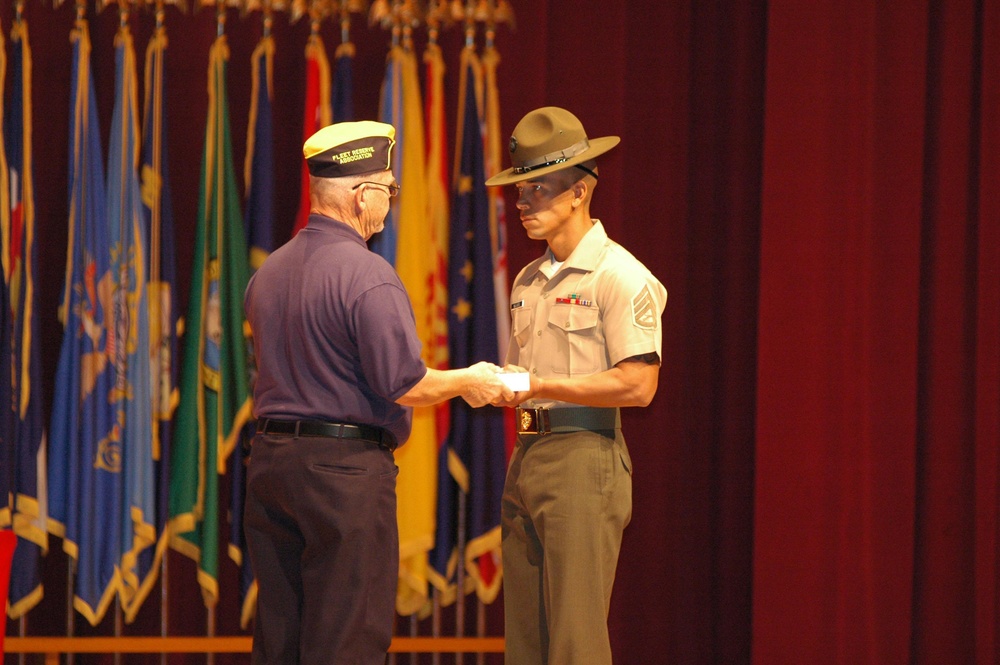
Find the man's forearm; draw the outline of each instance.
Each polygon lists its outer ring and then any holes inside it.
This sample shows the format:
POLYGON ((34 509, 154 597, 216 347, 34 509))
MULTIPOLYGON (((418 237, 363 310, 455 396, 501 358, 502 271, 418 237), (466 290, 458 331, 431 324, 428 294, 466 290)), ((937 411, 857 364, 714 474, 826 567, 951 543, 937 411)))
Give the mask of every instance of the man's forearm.
POLYGON ((467 368, 444 370, 428 369, 424 377, 406 393, 395 401, 400 405, 414 407, 429 406, 460 396, 471 405, 476 407, 513 398, 513 392, 500 381, 497 375, 500 368, 489 363, 481 362, 467 368))
POLYGON ((427 367, 427 372, 423 378, 401 397, 396 400, 399 405, 415 407, 429 406, 461 395, 464 387, 468 381, 468 369, 439 370, 427 367))
POLYGON ((647 406, 654 396, 658 385, 659 363, 654 353, 650 357, 625 360, 608 370, 590 376, 564 379, 553 378, 533 379, 530 394, 518 393, 519 402, 529 399, 554 400, 594 407, 612 407, 647 406))

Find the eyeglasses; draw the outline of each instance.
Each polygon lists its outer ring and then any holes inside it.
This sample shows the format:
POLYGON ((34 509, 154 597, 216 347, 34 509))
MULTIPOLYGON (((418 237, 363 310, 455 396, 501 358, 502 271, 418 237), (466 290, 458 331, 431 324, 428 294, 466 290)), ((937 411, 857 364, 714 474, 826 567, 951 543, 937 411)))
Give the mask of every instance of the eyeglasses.
POLYGON ((368 181, 364 181, 357 184, 350 189, 355 190, 362 185, 372 185, 380 187, 385 187, 389 197, 394 197, 398 195, 402 186, 396 183, 388 184, 368 181))

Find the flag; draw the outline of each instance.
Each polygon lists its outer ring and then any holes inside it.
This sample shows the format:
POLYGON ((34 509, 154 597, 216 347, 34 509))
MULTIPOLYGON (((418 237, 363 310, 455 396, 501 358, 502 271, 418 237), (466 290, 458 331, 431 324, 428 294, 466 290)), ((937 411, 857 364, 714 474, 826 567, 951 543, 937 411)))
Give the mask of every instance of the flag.
POLYGON ((168 43, 165 27, 160 23, 156 27, 146 49, 145 68, 144 121, 141 154, 141 201, 144 227, 147 235, 147 290, 149 333, 149 355, 152 452, 154 483, 154 528, 157 538, 155 550, 148 548, 139 553, 136 565, 139 586, 133 598, 124 608, 126 621, 131 623, 155 584, 168 540, 166 528, 168 512, 169 462, 172 421, 178 398, 176 276, 173 219, 166 138, 168 125, 165 98, 166 51, 168 43))
MULTIPOLYGON (((477 92, 481 89, 481 65, 473 50, 465 48, 462 57, 463 69, 460 80, 460 133, 457 143, 456 175, 454 179, 449 248, 449 352, 452 366, 462 367, 480 361, 498 362, 492 252, 489 225, 489 199, 485 186, 484 146, 477 92)), ((502 409, 490 406, 472 410, 464 401, 453 400, 448 444, 439 454, 439 486, 438 519, 440 524, 458 524, 460 493, 465 495, 465 522, 456 528, 463 529, 467 537, 462 566, 483 602, 491 602, 497 596, 499 574, 487 583, 481 576, 478 558, 496 551, 500 544, 499 521, 501 496, 506 468, 502 409)), ((439 528, 432 560, 436 571, 449 581, 457 564, 457 532, 439 528)))
MULTIPOLYGON (((448 352, 448 258, 449 224, 447 146, 445 114, 444 83, 445 66, 440 47, 432 42, 426 48, 424 58, 426 65, 427 97, 425 105, 427 144, 427 216, 430 226, 429 247, 433 262, 430 283, 429 327, 431 332, 428 366, 438 369, 447 369, 449 365, 448 352)), ((449 402, 438 404, 436 434, 439 448, 444 445, 448 432, 450 416, 449 402)))
MULTIPOLYGON (((8 172, 6 137, 9 133, 8 121, 4 114, 4 110, 8 105, 5 99, 7 70, 7 46, 2 31, 0 31, 0 127, 3 131, 4 141, 0 141, 0 263, 5 284, 9 283, 11 270, 10 264, 11 254, 10 240, 11 232, 11 208, 12 210, 10 179, 12 174, 8 172)), ((10 106, 16 106, 11 113, 21 116, 23 100, 16 92, 11 92, 10 106)), ((20 127, 10 127, 16 131, 19 143, 21 132, 20 127)), ((8 385, 0 385, 0 389, 8 390, 12 386, 7 382, 2 382, 8 385)), ((12 29, 12 36, 17 29, 20 22, 16 22, 12 29)), ((6 312, 10 309, 9 305, 0 314, 6 317, 6 312)), ((15 45, 15 49, 20 51, 19 45, 15 45)), ((0 434, 8 431, 0 429, 0 434)), ((9 431, 13 438, 13 429, 9 431)), ((9 404, 3 400, 2 404, 9 404)), ((9 356, 5 362, 10 361, 9 356)))
POLYGON ((338 46, 335 55, 335 61, 332 110, 332 118, 334 122, 354 121, 353 95, 353 64, 355 52, 355 46, 349 41, 345 41, 338 46))
POLYGON ((135 50, 129 26, 120 27, 115 39, 116 61, 115 89, 116 95, 110 133, 107 183, 109 238, 115 279, 114 316, 117 331, 114 350, 115 385, 112 400, 122 432, 122 461, 124 501, 120 509, 119 525, 123 551, 120 567, 122 576, 121 593, 122 605, 133 618, 141 603, 138 594, 148 570, 140 577, 138 562, 140 554, 155 545, 157 539, 156 526, 155 480, 153 456, 153 408, 151 386, 148 281, 148 241, 138 173, 140 138, 138 115, 138 82, 135 50))
MULTIPOLYGON (((396 151, 401 150, 406 138, 406 129, 404 121, 403 76, 405 53, 401 46, 396 45, 391 48, 387 57, 387 66, 381 90, 379 117, 381 121, 392 125, 395 129, 396 151)), ((394 200, 385 219, 383 230, 372 237, 369 241, 369 248, 395 266, 399 217, 399 202, 394 200)), ((403 171, 402 159, 393 159, 391 166, 396 181, 402 183, 403 171)))
MULTIPOLYGON (((505 358, 510 335, 509 292, 505 201, 501 187, 492 187, 487 189, 489 199, 491 247, 493 254, 493 278, 497 328, 498 356, 501 360, 505 358)), ((486 166, 485 171, 487 179, 501 171, 505 144, 502 137, 497 70, 500 60, 499 53, 490 39, 483 54, 484 91, 486 115, 486 135, 485 144, 486 166)), ((498 566, 502 557, 498 547, 491 554, 479 557, 479 570, 484 587, 498 590, 500 582, 498 566)), ((515 413, 513 409, 504 409, 504 422, 505 450, 508 462, 516 441, 515 413)))
POLYGON ((251 56, 252 81, 251 104, 248 125, 244 175, 247 202, 244 225, 249 252, 250 269, 255 271, 274 248, 274 165, 272 93, 273 85, 273 63, 275 48, 274 37, 263 36, 251 56))
POLYGON ((6 313, 11 325, 9 342, 3 348, 11 367, 9 388, 13 402, 5 401, 11 408, 15 454, 9 469, 15 472, 15 483, 9 496, 13 497, 11 522, 19 541, 14 555, 8 598, 9 616, 17 619, 38 604, 43 594, 40 570, 40 557, 47 552, 47 540, 46 434, 43 422, 39 323, 35 287, 37 281, 33 179, 31 141, 31 58, 27 22, 18 19, 12 26, 10 94, 6 113, 3 118, 4 141, 3 188, 0 203, 5 215, 5 273, 10 291, 6 313))
POLYGON ((124 501, 122 427, 115 402, 115 349, 122 341, 114 317, 116 276, 112 271, 98 118, 90 60, 89 28, 86 20, 78 20, 71 36, 73 47, 73 76, 71 80, 69 146, 69 230, 65 285, 60 307, 64 332, 57 369, 50 434, 49 488, 50 531, 63 539, 63 549, 75 563, 74 607, 94 626, 102 619, 121 583, 118 568, 123 546, 118 518, 124 501))
MULTIPOLYGON (((510 331, 509 293, 508 276, 505 201, 501 187, 488 188, 491 244, 493 255, 495 301, 496 302, 498 350, 500 358, 505 358, 510 331)), ((497 70, 500 60, 499 52, 490 44, 484 51, 482 61, 483 66, 486 127, 485 151, 486 177, 491 177, 502 170, 503 143, 502 139, 497 70)), ((508 411, 513 417, 513 410, 508 411)))
MULTIPOLYGON (((0 381, 0 539, 8 539, 0 542, 0 580, 3 584, 4 598, 7 598, 7 580, 12 556, 17 539, 11 528, 16 504, 14 498, 16 491, 16 459, 13 381, 0 381)), ((2 376, 11 376, 12 365, 11 348, 12 326, 8 282, 6 275, 0 284, 0 372, 2 376)), ((6 162, 0 149, 0 166, 4 170, 0 177, 0 187, 6 183, 6 162)), ((9 210, 0 209, 0 222, 5 230, 9 225, 9 210)), ((0 205, 6 202, 0 194, 0 205)), ((0 66, 4 58, 0 54, 0 66)), ((0 44, 4 41, 0 35, 0 44)))
MULTIPOLYGON (((0 377, 10 377, 10 380, 0 380, 0 587, 7 599, 7 586, 13 552, 17 539, 12 530, 14 516, 16 509, 17 479, 16 475, 17 461, 15 414, 17 410, 12 370, 13 364, 12 354, 13 318, 9 289, 10 275, 10 258, 9 254, 11 219, 9 177, 5 146, 0 141, 0 238, 3 281, 0 285, 0 377)), ((0 102, 5 87, 6 71, 6 42, 0 32, 0 102)), ((0 122, 2 118, 4 104, 0 103, 0 122)))
MULTIPOLYGON (((274 179, 272 90, 273 60, 275 45, 274 38, 266 34, 259 42, 252 55, 252 80, 251 103, 247 135, 247 150, 245 159, 246 209, 244 220, 249 250, 250 271, 256 271, 274 248, 274 179)), ((240 590, 242 602, 241 627, 246 628, 255 613, 257 590, 249 558, 243 527, 246 469, 249 459, 248 445, 242 445, 235 450, 230 462, 231 494, 230 512, 231 520, 229 555, 240 568, 240 590)), ((256 425, 250 420, 243 433, 245 443, 252 439, 256 425)), ((248 366, 251 390, 255 376, 255 362, 251 356, 248 366)), ((252 357, 252 345, 248 349, 252 357)))
POLYGON ((248 375, 248 338, 242 303, 249 272, 240 203, 233 170, 226 76, 226 65, 229 53, 225 35, 218 35, 209 53, 209 98, 205 144, 194 249, 192 281, 185 327, 180 393, 171 452, 171 471, 169 495, 171 546, 198 563, 198 581, 207 607, 213 607, 218 599, 219 541, 219 476, 226 472, 226 463, 252 411, 248 375))
MULTIPOLYGON (((427 217, 430 223, 429 248, 434 263, 430 284, 429 326, 431 331, 430 367, 445 369, 449 367, 448 348, 448 238, 449 233, 447 144, 445 124, 444 87, 445 66, 440 47, 433 41, 427 45, 424 54, 427 95, 425 105, 427 141, 427 217)), ((437 406, 435 434, 438 458, 446 448, 450 417, 450 402, 445 402, 437 406)), ((435 541, 440 530, 453 534, 455 527, 453 516, 450 512, 443 516, 438 512, 439 499, 436 495, 435 541)), ((430 583, 439 590, 448 590, 449 582, 436 565, 432 565, 427 573, 430 583)), ((435 471, 435 477, 447 478, 447 468, 435 471)))
MULTIPOLYGON (((306 63, 306 87, 303 120, 303 145, 316 131, 332 123, 332 113, 330 105, 331 95, 330 68, 323 41, 317 31, 310 35, 305 49, 306 63)), ((293 230, 293 235, 306 225, 310 213, 309 184, 309 170, 303 159, 301 170, 300 204, 293 230)))
MULTIPOLYGON (((427 214, 427 203, 423 114, 416 56, 411 48, 396 47, 395 61, 399 68, 402 95, 401 122, 397 126, 397 155, 394 161, 400 165, 397 177, 402 186, 398 197, 391 202, 397 211, 398 241, 396 268, 412 302, 418 336, 421 341, 424 363, 430 366, 434 359, 434 342, 431 324, 431 282, 435 267, 434 255, 427 251, 426 242, 431 233, 431 221, 427 214)), ((396 463, 400 470, 397 479, 397 515, 400 549, 400 568, 396 610, 403 615, 414 614, 426 605, 428 593, 428 552, 433 547, 435 510, 437 434, 436 429, 436 408, 419 406, 413 410, 411 434, 406 444, 395 451, 396 463)))

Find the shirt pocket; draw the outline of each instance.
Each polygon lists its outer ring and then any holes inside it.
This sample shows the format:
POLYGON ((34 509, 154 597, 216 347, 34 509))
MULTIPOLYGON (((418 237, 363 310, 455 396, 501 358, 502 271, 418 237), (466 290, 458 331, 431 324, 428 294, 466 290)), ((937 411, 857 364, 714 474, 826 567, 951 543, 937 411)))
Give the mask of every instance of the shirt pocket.
POLYGON ((524 348, 530 339, 533 309, 522 306, 512 310, 512 326, 513 334, 520 348, 524 348))
POLYGON ((599 372, 604 351, 603 346, 598 334, 598 326, 600 319, 600 310, 596 307, 590 307, 576 304, 558 303, 550 310, 548 323, 557 340, 557 351, 551 359, 553 372, 574 376, 582 376, 599 372))

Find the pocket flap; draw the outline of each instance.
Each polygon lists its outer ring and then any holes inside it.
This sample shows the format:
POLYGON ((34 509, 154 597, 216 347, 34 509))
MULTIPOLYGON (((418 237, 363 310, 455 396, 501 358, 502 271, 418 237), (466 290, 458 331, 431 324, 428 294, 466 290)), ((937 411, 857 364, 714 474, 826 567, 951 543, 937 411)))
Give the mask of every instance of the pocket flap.
POLYGON ((549 323, 568 332, 578 332, 597 327, 600 313, 598 308, 569 304, 558 304, 552 308, 549 317, 549 323))

